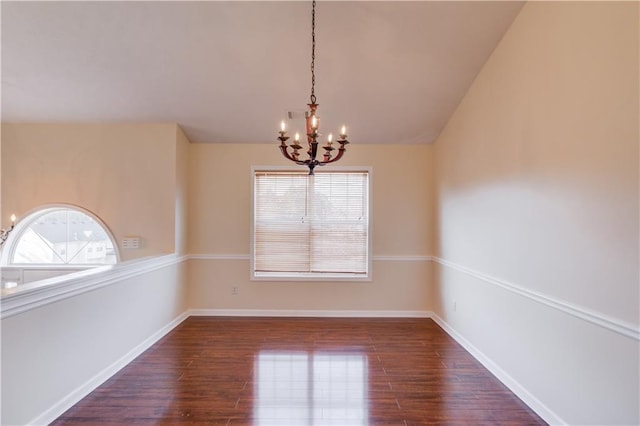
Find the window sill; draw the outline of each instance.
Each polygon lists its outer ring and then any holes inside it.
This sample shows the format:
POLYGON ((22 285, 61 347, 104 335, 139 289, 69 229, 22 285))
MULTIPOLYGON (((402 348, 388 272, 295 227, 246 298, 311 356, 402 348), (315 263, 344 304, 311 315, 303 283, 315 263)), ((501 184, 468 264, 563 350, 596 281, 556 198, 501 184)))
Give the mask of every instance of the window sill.
POLYGON ((300 273, 289 273, 289 274, 278 272, 261 272, 259 273, 254 273, 251 278, 252 281, 283 282, 357 282, 371 282, 372 278, 370 274, 366 275, 360 274, 338 273, 332 274, 300 273))

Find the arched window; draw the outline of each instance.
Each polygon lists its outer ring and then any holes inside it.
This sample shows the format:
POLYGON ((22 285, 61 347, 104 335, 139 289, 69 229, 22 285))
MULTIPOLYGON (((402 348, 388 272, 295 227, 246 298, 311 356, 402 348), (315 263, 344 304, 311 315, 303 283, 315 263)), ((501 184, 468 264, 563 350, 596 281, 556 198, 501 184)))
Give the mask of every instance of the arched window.
POLYGON ((118 260, 116 245, 109 231, 99 219, 88 212, 72 206, 48 207, 31 214, 23 220, 13 240, 9 254, 9 264, 18 265, 96 265, 115 264, 118 260))

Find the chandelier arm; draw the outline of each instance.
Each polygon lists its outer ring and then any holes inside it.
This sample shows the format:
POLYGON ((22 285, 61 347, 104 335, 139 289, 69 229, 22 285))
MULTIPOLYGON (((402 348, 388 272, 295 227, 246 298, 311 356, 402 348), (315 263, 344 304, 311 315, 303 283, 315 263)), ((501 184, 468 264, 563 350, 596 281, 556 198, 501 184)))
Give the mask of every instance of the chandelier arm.
POLYGON ((322 161, 320 165, 323 165, 332 163, 337 161, 340 160, 346 150, 346 148, 342 147, 338 149, 338 151, 337 155, 333 158, 327 161, 322 161))
POLYGON ((288 150, 288 146, 284 145, 279 146, 279 147, 284 157, 292 161, 297 161, 289 154, 288 150))
POLYGON ((281 152, 285 158, 297 164, 298 165, 307 165, 309 161, 310 160, 298 160, 293 157, 288 151, 289 146, 285 145, 280 145, 279 147, 281 151, 281 152))

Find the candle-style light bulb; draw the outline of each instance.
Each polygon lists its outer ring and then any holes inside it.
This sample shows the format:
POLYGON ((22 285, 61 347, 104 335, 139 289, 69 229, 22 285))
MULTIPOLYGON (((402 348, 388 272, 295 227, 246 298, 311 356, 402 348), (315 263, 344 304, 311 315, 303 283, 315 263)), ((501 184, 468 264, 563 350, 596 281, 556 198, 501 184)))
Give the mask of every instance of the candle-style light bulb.
POLYGON ((286 128, 285 122, 283 119, 280 124, 281 132, 285 132, 286 128))
POLYGON ((13 225, 14 223, 15 225, 16 219, 16 218, 15 214, 12 214, 10 218, 10 219, 13 225))
POLYGON ((311 123, 311 127, 314 129, 318 128, 317 127, 317 119, 315 115, 313 115, 312 118, 311 123))
POLYGON ((328 138, 328 143, 331 144, 332 140, 332 135, 333 134, 329 133, 328 138))
POLYGON ((342 137, 346 136, 346 127, 344 124, 341 129, 341 136, 344 136, 342 137))
POLYGON ((300 133, 295 133, 295 137, 294 138, 295 142, 299 142, 300 135, 298 134, 300 133))

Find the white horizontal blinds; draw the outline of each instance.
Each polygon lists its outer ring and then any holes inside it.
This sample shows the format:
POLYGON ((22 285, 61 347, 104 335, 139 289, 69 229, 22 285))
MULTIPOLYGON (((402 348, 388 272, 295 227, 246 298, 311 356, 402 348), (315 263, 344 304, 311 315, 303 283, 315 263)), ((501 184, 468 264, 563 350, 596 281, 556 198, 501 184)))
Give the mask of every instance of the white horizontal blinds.
POLYGON ((318 173, 313 180, 311 203, 311 264, 312 272, 329 273, 345 273, 366 274, 368 265, 367 257, 368 245, 368 174, 361 172, 318 173))
POLYGON ((308 182, 307 176, 303 173, 277 172, 270 173, 259 172, 255 173, 254 227, 254 267, 256 272, 292 272, 309 271, 310 267, 309 250, 309 223, 307 219, 307 204, 308 182))
POLYGON ((254 267, 256 272, 280 272, 321 274, 340 273, 366 275, 368 267, 368 207, 369 189, 367 172, 317 172, 313 177, 302 171, 298 172, 255 172, 254 229, 254 267))

